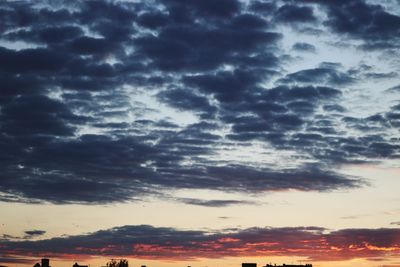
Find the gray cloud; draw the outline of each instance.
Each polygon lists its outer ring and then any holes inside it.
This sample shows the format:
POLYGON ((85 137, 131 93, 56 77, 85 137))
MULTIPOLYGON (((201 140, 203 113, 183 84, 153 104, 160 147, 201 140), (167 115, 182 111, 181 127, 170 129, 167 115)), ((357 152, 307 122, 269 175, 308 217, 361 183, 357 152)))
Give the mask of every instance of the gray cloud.
MULTIPOLYGON (((373 6, 359 0, 342 3, 335 1, 309 1, 281 4, 273 2, 254 1, 246 5, 238 1, 185 1, 161 0, 151 6, 143 2, 84 1, 72 6, 67 2, 54 9, 48 1, 35 3, 18 1, 0 3, 1 24, 0 75, 0 201, 102 204, 103 203, 132 201, 170 189, 205 189, 235 192, 256 193, 279 190, 328 191, 365 185, 365 181, 335 172, 341 164, 354 164, 399 157, 400 148, 394 137, 385 131, 400 128, 399 107, 395 105, 380 113, 364 117, 345 115, 347 107, 341 104, 347 87, 362 79, 387 79, 395 77, 396 73, 377 72, 367 65, 345 71, 339 63, 325 62, 312 68, 285 74, 286 54, 281 48, 283 33, 277 31, 278 25, 304 31, 309 27, 323 23, 313 10, 317 4, 326 15, 324 25, 349 39, 363 40, 365 45, 387 47, 395 45, 398 28, 385 22, 397 24, 398 18, 378 5, 373 6), (249 146, 257 141, 277 152, 291 150, 296 166, 253 164, 238 161, 230 162, 218 156, 218 152, 228 147, 249 146), (191 113, 197 121, 182 123, 138 100, 142 94, 149 94, 155 102, 178 111, 191 113), (338 19, 354 8, 359 10, 352 21, 338 19), (2 45, 8 41, 27 44, 21 48, 2 45), (367 27, 363 22, 364 16, 372 21, 367 27)), ((241 203, 201 200, 189 201, 185 203, 207 206, 221 206, 241 203)), ((292 46, 295 51, 314 51, 312 44, 297 43, 292 46)))
POLYGON ((255 205, 258 203, 257 202, 241 200, 207 200, 191 198, 178 198, 175 200, 182 202, 186 204, 200 206, 209 207, 213 207, 217 208, 230 206, 235 205, 255 205))
POLYGON ((25 234, 25 238, 30 238, 38 236, 41 236, 45 234, 47 232, 43 230, 29 230, 24 232, 25 234))

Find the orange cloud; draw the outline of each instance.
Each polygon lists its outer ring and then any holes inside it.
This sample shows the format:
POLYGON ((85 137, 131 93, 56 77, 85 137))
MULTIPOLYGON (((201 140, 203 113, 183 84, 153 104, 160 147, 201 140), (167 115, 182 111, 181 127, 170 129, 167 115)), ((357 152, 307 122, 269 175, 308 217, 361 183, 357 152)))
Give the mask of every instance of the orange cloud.
POLYGON ((88 258, 97 256, 176 260, 209 258, 264 256, 295 256, 304 257, 314 261, 331 261, 359 259, 389 258, 400 254, 400 229, 346 229, 329 232, 325 229, 316 227, 267 228, 250 228, 227 233, 211 233, 203 231, 186 231, 170 228, 158 228, 150 226, 142 225, 140 226, 124 226, 100 231, 85 235, 73 236, 33 241, 3 241, 0 245, 4 255, 40 257, 44 255, 62 259, 73 258, 88 258))

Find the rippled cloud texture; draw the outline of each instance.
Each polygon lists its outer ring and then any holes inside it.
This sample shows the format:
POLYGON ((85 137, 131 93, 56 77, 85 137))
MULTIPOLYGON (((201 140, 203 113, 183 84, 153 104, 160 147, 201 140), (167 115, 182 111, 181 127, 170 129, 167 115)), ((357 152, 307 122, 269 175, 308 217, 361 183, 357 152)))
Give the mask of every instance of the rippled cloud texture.
MULTIPOLYGON (((343 104, 347 87, 366 79, 389 79, 397 76, 397 72, 376 73, 373 66, 364 64, 347 69, 338 63, 322 62, 313 68, 288 73, 285 68, 292 58, 280 46, 285 33, 279 27, 290 27, 310 35, 322 35, 326 31, 333 32, 332 38, 353 41, 364 51, 379 49, 395 53, 399 36, 400 17, 390 13, 381 6, 369 4, 361 0, 343 1, 252 2, 222 1, 174 1, 166 0, 134 3, 101 1, 66 2, 61 6, 52 6, 50 2, 11 1, 1 3, 2 31, 1 40, 4 46, 0 48, 1 124, 0 146, 2 151, 0 188, 2 201, 69 203, 96 203, 119 202, 157 193, 165 189, 188 188, 256 192, 293 189, 308 191, 322 191, 363 186, 365 182, 356 177, 348 177, 336 172, 336 166, 346 163, 360 164, 399 156, 398 138, 393 134, 399 127, 400 105, 386 106, 381 112, 364 116, 350 116, 343 104), (251 146, 259 143, 258 158, 267 150, 271 153, 290 151, 292 166, 283 167, 283 162, 272 164, 250 164, 239 161, 228 161, 219 155, 234 147, 251 146), (186 114, 193 120, 177 119, 168 109, 186 114), (140 99, 145 94, 153 105, 140 99)), ((293 44, 293 50, 302 53, 314 53, 316 48, 311 44, 301 42, 293 44)), ((395 86, 392 93, 399 95, 395 86)))
MULTIPOLYGON (((170 196, 172 191, 182 189, 252 194, 281 191, 326 192, 357 189, 369 186, 370 181, 341 172, 341 166, 370 164, 398 164, 400 153, 400 84, 399 80, 400 6, 398 1, 335 0, 263 1, 214 0, 88 1, 0 1, 0 201, 9 203, 74 204, 92 205, 141 201, 148 197, 164 200, 168 198, 189 205, 219 208, 240 204, 258 204, 254 201, 206 199, 170 196)), ((313 260, 352 259, 358 257, 375 257, 399 252, 399 232, 395 229, 350 229, 331 231, 321 228, 256 228, 223 233, 212 233, 140 226, 126 226, 84 235, 32 241, 14 241, 4 237, 0 247, 8 256, 17 255, 66 254, 176 258, 214 257, 216 251, 219 256, 268 255, 301 255, 313 260)), ((25 232, 28 239, 42 236, 46 230, 30 230, 25 232)))

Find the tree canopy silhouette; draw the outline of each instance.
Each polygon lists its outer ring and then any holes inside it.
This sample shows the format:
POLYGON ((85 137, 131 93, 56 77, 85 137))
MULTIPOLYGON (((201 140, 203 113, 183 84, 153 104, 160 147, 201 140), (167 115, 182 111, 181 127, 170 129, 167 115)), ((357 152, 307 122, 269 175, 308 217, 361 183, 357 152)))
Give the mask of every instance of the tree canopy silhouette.
POLYGON ((106 266, 109 267, 128 267, 128 261, 125 259, 115 260, 117 259, 111 259, 107 264, 106 266))

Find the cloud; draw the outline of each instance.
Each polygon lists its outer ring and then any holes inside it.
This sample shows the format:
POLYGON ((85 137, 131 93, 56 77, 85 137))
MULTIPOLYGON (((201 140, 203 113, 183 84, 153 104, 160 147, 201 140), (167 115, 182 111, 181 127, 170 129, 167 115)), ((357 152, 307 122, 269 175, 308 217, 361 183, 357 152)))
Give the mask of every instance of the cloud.
POLYGON ((69 60, 66 54, 61 53, 47 49, 42 48, 30 49, 25 49, 18 51, 16 51, 0 47, 0 60, 3 62, 0 66, 0 70, 7 73, 21 73, 44 72, 57 71, 62 69, 63 67, 69 60))
POLYGON ((313 45, 308 43, 296 42, 292 47, 293 50, 301 52, 306 52, 315 53, 316 51, 316 47, 313 45))
MULTIPOLYGON (((188 1, 183 4, 178 0, 164 0, 160 2, 165 5, 171 10, 175 12, 180 12, 187 11, 189 15, 193 15, 193 18, 200 17, 214 17, 224 19, 232 17, 235 13, 239 12, 240 8, 240 2, 235 0, 233 1, 228 0, 224 0, 217 2, 211 0, 207 0, 200 2, 193 0, 188 1)), ((184 14, 178 13, 180 14, 172 14, 179 17, 178 18, 184 14)))
POLYGON ((399 85, 392 87, 386 90, 389 92, 395 92, 400 91, 400 85, 399 85))
POLYGON ((348 74, 338 71, 333 68, 328 68, 324 67, 326 68, 321 68, 307 69, 286 75, 286 77, 282 78, 280 82, 289 83, 295 83, 316 84, 324 84, 332 86, 337 86, 354 83, 355 79, 348 74))
MULTIPOLYGON (((133 201, 171 189, 204 189, 248 193, 285 190, 326 191, 359 187, 368 184, 357 177, 351 177, 337 172, 342 164, 374 162, 397 157, 400 149, 391 132, 400 126, 398 106, 391 106, 378 113, 357 116, 351 113, 346 103, 350 87, 365 79, 386 81, 395 78, 396 72, 382 72, 364 64, 346 70, 340 63, 326 62, 291 72, 286 69, 291 58, 281 46, 290 33, 280 28, 303 32, 313 26, 326 33, 328 29, 351 40, 362 40, 367 44, 376 45, 396 39, 397 27, 384 27, 386 22, 396 23, 397 18, 381 7, 354 0, 346 3, 319 1, 285 3, 253 1, 247 5, 240 1, 192 1, 160 0, 151 5, 144 2, 86 1, 55 8, 49 1, 30 2, 10 1, 0 3, 2 22, 0 52, 0 201, 100 204, 104 203, 133 201), (231 160, 220 156, 228 150, 248 146, 258 147, 254 158, 231 160), (273 164, 266 154, 281 155, 288 151, 293 156, 278 158, 273 164), (348 21, 346 11, 358 8, 353 21, 348 21), (372 19, 370 24, 362 26, 363 18, 372 19)), ((297 42, 290 46, 296 51, 319 52, 318 43, 297 42)), ((199 200, 202 205, 222 205, 199 200)))
POLYGON ((177 198, 176 200, 183 203, 191 205, 194 205, 208 207, 215 207, 217 208, 230 206, 235 205, 253 205, 257 204, 256 202, 241 200, 206 200, 190 198, 177 198))
POLYGON ((316 261, 332 261, 360 258, 368 259, 392 255, 396 255, 400 249, 398 238, 400 234, 399 229, 347 229, 332 231, 319 227, 253 228, 225 231, 218 231, 208 232, 204 231, 182 230, 171 228, 161 228, 145 225, 137 226, 123 226, 82 235, 64 237, 35 241, 5 242, 1 243, 4 255, 23 255, 29 251, 32 256, 46 255, 63 259, 63 255, 84 258, 89 258, 94 256, 143 258, 150 259, 187 260, 201 258, 209 258, 263 256, 301 256, 316 261))
POLYGON ((306 23, 315 22, 316 18, 313 13, 313 9, 307 6, 299 6, 286 4, 282 6, 277 10, 276 15, 275 17, 276 21, 283 23, 306 23))
POLYGON ((342 34, 349 37, 364 40, 364 49, 381 49, 398 47, 397 42, 399 31, 400 17, 387 10, 381 5, 368 3, 362 0, 353 0, 344 2, 338 1, 305 0, 304 2, 314 2, 326 7, 328 16, 325 22, 326 25, 339 34, 342 34))
POLYGON ((47 232, 43 230, 29 230, 24 232, 26 234, 25 236, 26 238, 30 238, 44 235, 47 232))
MULTIPOLYGON (((155 193, 158 187, 169 189, 204 189, 225 190, 233 192, 258 192, 295 189, 305 191, 315 190, 320 191, 333 190, 339 188, 350 188, 362 186, 363 182, 355 178, 351 179, 329 171, 312 167, 301 170, 291 169, 276 171, 264 168, 259 170, 250 167, 236 166, 215 167, 206 165, 197 167, 185 168, 176 168, 172 162, 181 156, 182 154, 163 156, 157 160, 157 151, 152 148, 142 147, 129 140, 122 142, 99 142, 94 138, 87 137, 87 142, 59 144, 64 147, 62 155, 55 156, 55 152, 60 148, 54 147, 51 153, 54 161, 50 162, 46 159, 40 157, 47 157, 47 153, 43 154, 39 150, 34 162, 25 162, 13 169, 7 169, 2 175, 1 187, 3 191, 20 197, 19 201, 26 201, 27 199, 40 200, 57 203, 101 203, 133 200, 147 194, 155 193), (119 166, 126 165, 125 169, 115 169, 111 163, 103 164, 109 160, 108 153, 116 153, 115 156, 130 155, 132 151, 137 151, 130 156, 125 158, 124 162, 120 162, 119 166), (21 181, 9 178, 16 172, 25 174, 26 179, 21 181), (154 162, 149 166, 159 166, 160 170, 156 172, 150 167, 142 167, 150 158, 154 162), (82 152, 82 146, 85 146, 85 157, 91 160, 85 160, 77 154, 82 152), (99 144, 108 152, 104 154, 98 152, 99 144), (35 170, 29 165, 42 166, 35 170), (116 181, 108 181, 110 176, 115 177, 116 181), (128 177, 141 177, 133 180, 128 177), (124 147, 131 147, 127 152, 124 147), (67 159, 69 164, 64 164, 67 159), (296 183, 291 182, 296 178, 296 183), (83 181, 81 177, 87 177, 83 181), (136 162, 136 166, 131 165, 136 162)), ((198 148, 184 145, 181 149, 191 155, 204 152, 198 148)), ((186 142, 195 142, 195 140, 189 140, 186 142)), ((7 201, 6 196, 3 200, 7 201)))
POLYGON ((361 217, 368 216, 364 214, 357 214, 359 215, 355 215, 343 216, 339 218, 342 219, 349 220, 357 219, 361 217))
POLYGON ((24 235, 22 236, 14 236, 7 234, 3 234, 0 239, 1 240, 7 240, 5 241, 12 240, 27 240, 32 239, 37 237, 42 236, 47 232, 43 230, 26 230, 28 231, 24 231, 24 235))
POLYGON ((10 266, 8 264, 12 265, 17 264, 33 264, 34 260, 35 259, 31 259, 23 257, 16 257, 9 256, 5 257, 0 257, 0 263, 6 264, 8 265, 0 265, 4 267, 10 266))

